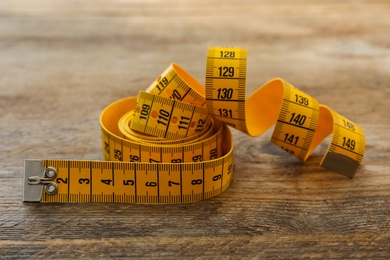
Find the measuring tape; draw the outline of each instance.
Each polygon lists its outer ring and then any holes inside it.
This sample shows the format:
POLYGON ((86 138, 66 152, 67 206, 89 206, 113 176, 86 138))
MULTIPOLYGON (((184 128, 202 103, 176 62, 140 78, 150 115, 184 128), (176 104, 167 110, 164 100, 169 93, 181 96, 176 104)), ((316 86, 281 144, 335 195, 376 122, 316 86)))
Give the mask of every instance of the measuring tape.
POLYGON ((271 142, 291 154, 304 161, 325 138, 332 135, 330 144, 321 162, 323 167, 352 178, 360 165, 365 151, 365 139, 363 130, 356 124, 325 106, 319 104, 317 100, 281 79, 273 79, 262 86, 246 99, 246 70, 247 50, 240 48, 209 47, 207 58, 205 88, 194 78, 178 65, 172 64, 144 91, 140 91, 138 97, 131 97, 116 101, 105 108, 100 117, 103 150, 105 161, 55 160, 25 160, 24 171, 23 202, 70 202, 149 203, 187 203, 206 199, 219 195, 229 187, 233 173, 233 141, 228 125, 252 136, 258 136, 274 125, 271 142))

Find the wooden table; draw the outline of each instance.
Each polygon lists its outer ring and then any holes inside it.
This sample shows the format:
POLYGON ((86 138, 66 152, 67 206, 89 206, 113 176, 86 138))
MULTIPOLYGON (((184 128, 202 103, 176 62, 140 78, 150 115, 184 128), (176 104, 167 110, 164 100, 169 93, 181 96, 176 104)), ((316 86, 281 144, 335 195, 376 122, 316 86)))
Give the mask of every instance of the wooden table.
POLYGON ((49 1, 5 0, 0 3, 0 142, 0 258, 117 258, 121 257, 174 258, 178 256, 206 259, 230 257, 234 259, 249 258, 385 258, 390 256, 390 164, 389 160, 390 96, 390 3, 384 0, 348 1, 297 1, 281 0, 245 1, 200 0, 186 1, 125 1, 49 1), (269 143, 270 131, 254 139, 234 130, 235 150, 235 173, 230 188, 218 197, 197 203, 180 205, 66 204, 30 204, 22 202, 23 160, 29 158, 102 159, 99 120, 100 111, 108 104, 118 99, 137 94, 140 89, 144 89, 172 62, 178 63, 200 81, 204 82, 206 49, 214 45, 246 47, 249 53, 248 70, 248 94, 271 78, 280 77, 362 126, 366 133, 367 149, 363 163, 353 180, 318 166, 327 145, 322 143, 308 162, 302 163, 269 143))

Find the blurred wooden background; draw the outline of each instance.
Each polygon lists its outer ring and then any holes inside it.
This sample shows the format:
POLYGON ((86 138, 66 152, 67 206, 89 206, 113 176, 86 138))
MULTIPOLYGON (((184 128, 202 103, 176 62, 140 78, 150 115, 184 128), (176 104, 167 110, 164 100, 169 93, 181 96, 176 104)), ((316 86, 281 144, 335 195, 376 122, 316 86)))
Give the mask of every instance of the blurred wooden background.
POLYGON ((179 256, 204 259, 229 257, 233 259, 250 258, 385 258, 390 256, 390 163, 389 159, 390 95, 390 4, 387 0, 307 1, 302 0, 222 1, 193 0, 189 1, 126 0, 96 1, 2 0, 0 7, 0 258, 117 258, 122 257, 173 258, 179 256), (172 62, 178 63, 200 81, 204 83, 206 48, 213 45, 244 47, 248 49, 248 94, 273 77, 281 77, 363 127, 366 133, 367 151, 362 165, 352 180, 317 166, 327 145, 322 145, 307 162, 302 163, 269 143, 271 131, 255 139, 234 130, 235 150, 235 176, 230 188, 217 198, 192 204, 180 205, 58 204, 22 204, 23 160, 29 158, 102 159, 99 120, 100 111, 108 104, 118 99, 136 94, 147 86, 172 62))

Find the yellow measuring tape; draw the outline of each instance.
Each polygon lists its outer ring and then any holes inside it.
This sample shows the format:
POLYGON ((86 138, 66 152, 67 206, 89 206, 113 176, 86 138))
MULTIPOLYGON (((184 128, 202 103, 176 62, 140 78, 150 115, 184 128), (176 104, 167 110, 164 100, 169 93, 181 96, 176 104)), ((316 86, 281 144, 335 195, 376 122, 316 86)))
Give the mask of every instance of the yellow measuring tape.
POLYGON ((362 161, 365 149, 365 139, 363 130, 356 124, 325 106, 318 104, 317 100, 280 79, 273 79, 255 91, 249 98, 245 99, 247 50, 240 48, 209 47, 208 51, 205 88, 187 72, 176 64, 170 66, 144 91, 140 91, 138 97, 131 97, 116 101, 104 109, 100 118, 102 133, 102 141, 105 161, 53 160, 25 160, 24 185, 23 201, 40 202, 99 202, 122 203, 184 203, 197 201, 213 197, 220 194, 228 188, 233 174, 233 141, 228 125, 237 129, 251 136, 257 136, 276 124, 270 141, 300 159, 306 160, 315 148, 328 136, 332 134, 332 139, 321 163, 323 167, 352 178, 362 161))

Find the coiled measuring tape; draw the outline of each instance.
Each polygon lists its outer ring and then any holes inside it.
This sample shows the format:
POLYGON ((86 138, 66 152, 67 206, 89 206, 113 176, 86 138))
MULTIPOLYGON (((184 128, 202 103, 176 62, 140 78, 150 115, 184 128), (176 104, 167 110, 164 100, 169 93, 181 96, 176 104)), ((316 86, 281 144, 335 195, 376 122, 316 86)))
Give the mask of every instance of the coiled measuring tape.
POLYGON ((25 160, 24 174, 23 201, 30 202, 99 202, 122 203, 182 203, 193 202, 217 196, 227 189, 231 181, 233 173, 233 140, 228 125, 237 129, 251 136, 257 136, 276 124, 270 142, 304 161, 327 136, 332 135, 330 144, 320 164, 326 168, 352 178, 362 161, 365 149, 365 139, 363 130, 356 124, 325 106, 318 104, 317 100, 281 79, 273 79, 254 92, 249 98, 245 99, 247 50, 240 48, 209 47, 208 51, 205 88, 182 68, 175 64, 170 65, 145 91, 140 91, 138 97, 131 97, 116 101, 105 108, 100 116, 103 149, 105 161, 53 160, 25 160))

